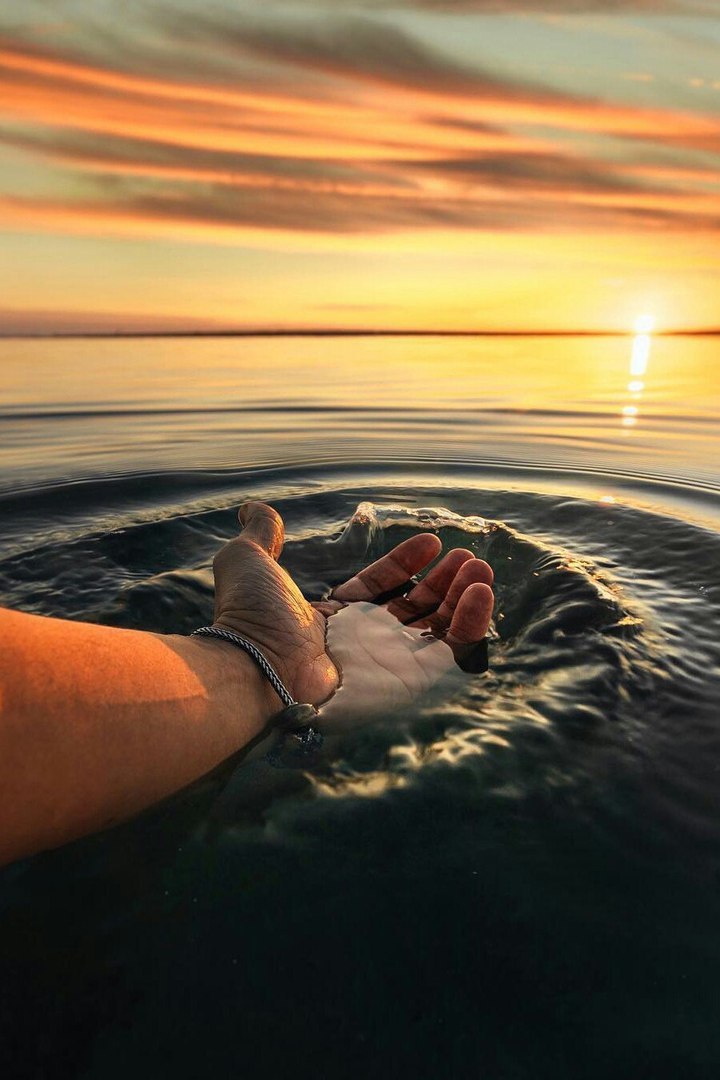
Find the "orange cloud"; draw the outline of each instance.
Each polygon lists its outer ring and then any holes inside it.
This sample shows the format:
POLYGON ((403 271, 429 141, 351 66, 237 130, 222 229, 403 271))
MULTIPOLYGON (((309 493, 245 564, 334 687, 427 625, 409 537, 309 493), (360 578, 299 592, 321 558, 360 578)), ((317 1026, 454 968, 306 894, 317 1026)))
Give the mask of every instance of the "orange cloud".
POLYGON ((414 40, 407 32, 366 19, 280 22, 183 13, 164 28, 176 51, 158 74, 143 69, 143 55, 122 53, 127 68, 111 68, 73 54, 57 55, 6 39, 0 45, 0 142, 51 164, 55 195, 30 199, 8 190, 0 206, 5 225, 128 235, 157 235, 218 241, 266 235, 370 236, 442 232, 684 229, 702 232, 719 228, 720 208, 705 171, 682 163, 687 149, 720 147, 720 122, 713 116, 600 101, 475 71, 414 40), (677 166, 638 165, 633 153, 655 145, 674 155, 677 166), (626 160, 609 160, 603 151, 606 135, 627 148, 626 160), (193 61, 182 75, 185 41, 193 42, 193 61), (573 151, 571 139, 582 134, 586 152, 573 151))

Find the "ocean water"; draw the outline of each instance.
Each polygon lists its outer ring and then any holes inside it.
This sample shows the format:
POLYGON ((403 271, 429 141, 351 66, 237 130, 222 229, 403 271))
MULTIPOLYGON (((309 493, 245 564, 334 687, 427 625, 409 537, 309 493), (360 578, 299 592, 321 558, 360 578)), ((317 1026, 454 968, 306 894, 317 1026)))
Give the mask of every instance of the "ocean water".
POLYGON ((289 538, 282 561, 312 598, 416 531, 436 530, 446 546, 467 546, 494 566, 497 596, 487 674, 460 678, 412 705, 344 726, 312 760, 275 767, 238 757, 172 799, 120 828, 0 871, 0 1062, 6 1076, 107 1078, 415 1076, 528 1080, 622 1077, 718 1077, 720 1051, 720 338, 261 338, 4 341, 0 351, 0 603, 23 610, 163 631, 189 632, 212 612, 211 556, 235 531, 236 506, 249 496, 269 500, 285 517, 289 538))

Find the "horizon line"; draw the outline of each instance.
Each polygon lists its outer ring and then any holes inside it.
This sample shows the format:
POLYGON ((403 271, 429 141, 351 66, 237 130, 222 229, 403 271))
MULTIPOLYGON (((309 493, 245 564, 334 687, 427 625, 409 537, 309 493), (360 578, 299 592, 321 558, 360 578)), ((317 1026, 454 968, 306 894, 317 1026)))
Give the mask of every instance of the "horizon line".
MULTIPOLYGON (((261 329, 148 330, 20 331, 0 332, 0 340, 22 339, 98 339, 171 338, 210 338, 233 337, 243 338, 296 337, 537 337, 635 337, 639 332, 635 330, 570 330, 566 329, 528 330, 511 329, 493 330, 450 330, 343 328, 313 328, 261 329)), ((673 329, 650 331, 652 337, 671 336, 720 336, 720 327, 690 329, 673 329)))

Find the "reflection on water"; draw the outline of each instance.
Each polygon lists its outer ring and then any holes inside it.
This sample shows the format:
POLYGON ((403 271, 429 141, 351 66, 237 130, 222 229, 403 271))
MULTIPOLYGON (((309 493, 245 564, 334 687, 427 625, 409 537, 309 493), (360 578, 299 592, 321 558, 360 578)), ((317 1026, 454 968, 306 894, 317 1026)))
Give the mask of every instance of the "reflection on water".
POLYGON ((639 332, 633 338, 630 366, 631 379, 628 385, 627 389, 634 399, 633 403, 624 405, 621 410, 622 420, 622 425, 627 428, 635 426, 640 413, 639 403, 646 388, 645 377, 647 372, 651 349, 651 331, 653 323, 650 316, 642 316, 637 320, 636 327, 639 332))
POLYGON ((141 340, 1 341, 0 491, 73 479, 188 470, 401 462, 456 463, 599 472, 717 484, 714 440, 720 415, 720 338, 653 338, 651 387, 646 382, 651 334, 643 331, 633 340, 628 383, 628 338, 431 338, 141 340), (632 436, 632 440, 618 440, 618 419, 632 436), (643 424, 637 424, 641 396, 643 424))
POLYGON ((630 374, 634 376, 641 376, 645 374, 647 367, 651 344, 651 336, 648 334, 639 334, 634 337, 632 351, 630 374))

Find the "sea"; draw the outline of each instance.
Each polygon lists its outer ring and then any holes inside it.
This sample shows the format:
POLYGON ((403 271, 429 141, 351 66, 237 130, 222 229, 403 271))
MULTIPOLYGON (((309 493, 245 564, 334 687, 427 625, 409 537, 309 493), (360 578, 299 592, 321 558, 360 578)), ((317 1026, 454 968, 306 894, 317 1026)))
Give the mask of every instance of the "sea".
POLYGON ((20 611, 182 634, 212 619, 212 556, 237 530, 237 506, 249 498, 269 501, 283 516, 288 534, 282 561, 311 599, 417 531, 437 531, 445 547, 464 546, 493 565, 497 596, 486 672, 454 681, 397 714, 391 709, 346 728, 302 761, 234 759, 128 824, 0 870, 0 1072, 4 1077, 161 1080, 239 1077, 338 1080, 405 1076, 441 1080, 690 1080, 720 1076, 720 336, 408 336, 376 334, 0 340, 0 604, 20 611))

